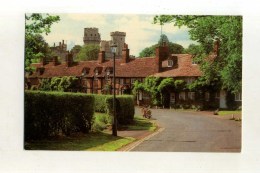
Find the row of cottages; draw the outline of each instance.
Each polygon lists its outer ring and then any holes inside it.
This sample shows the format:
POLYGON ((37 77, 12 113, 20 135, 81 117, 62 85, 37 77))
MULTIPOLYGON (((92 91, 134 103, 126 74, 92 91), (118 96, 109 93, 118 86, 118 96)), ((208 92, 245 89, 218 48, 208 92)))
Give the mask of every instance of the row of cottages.
MULTIPOLYGON (((156 48, 156 57, 136 58, 129 58, 129 52, 128 45, 124 44, 121 57, 116 57, 115 64, 116 68, 115 72, 116 80, 115 91, 117 95, 124 94, 130 94, 133 87, 133 83, 138 79, 140 82, 144 81, 145 77, 152 75, 158 77, 166 78, 171 76, 174 80, 181 79, 187 82, 185 83, 190 83, 200 76, 202 75, 198 64, 193 63, 193 56, 189 54, 169 54, 169 50, 167 45, 163 45, 156 48)), ((73 92, 78 91, 88 93, 101 94, 105 93, 105 88, 112 82, 113 68, 113 59, 105 59, 105 51, 99 51, 98 60, 92 61, 73 62, 73 54, 69 53, 69 51, 65 62, 59 63, 56 56, 53 61, 48 63, 44 62, 32 64, 36 69, 36 71, 29 75, 26 80, 27 86, 29 88, 33 86, 38 87, 41 79, 47 78, 67 76, 76 76, 79 80, 79 87, 69 90, 73 92)), ((201 104, 215 107, 226 108, 226 93, 223 91, 199 93, 200 99, 198 99, 198 93, 189 90, 177 91, 172 90, 167 94, 168 98, 165 107, 183 104, 186 105, 195 105, 201 104), (203 99, 200 98, 203 93, 203 99)), ((149 104, 150 98, 148 94, 140 91, 137 95, 136 102, 138 105, 149 104)), ((114 91, 112 87, 110 91, 114 91)), ((239 101, 241 104, 241 98, 239 101)))

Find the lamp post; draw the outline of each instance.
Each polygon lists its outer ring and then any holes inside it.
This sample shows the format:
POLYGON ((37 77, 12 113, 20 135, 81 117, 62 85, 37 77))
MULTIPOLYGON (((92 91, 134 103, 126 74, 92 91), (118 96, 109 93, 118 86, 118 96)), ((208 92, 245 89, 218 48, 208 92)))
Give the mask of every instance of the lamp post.
POLYGON ((114 43, 115 44, 111 45, 111 51, 113 54, 113 119, 112 130, 112 134, 113 136, 117 136, 117 123, 116 108, 115 90, 115 56, 117 49, 117 45, 114 43))

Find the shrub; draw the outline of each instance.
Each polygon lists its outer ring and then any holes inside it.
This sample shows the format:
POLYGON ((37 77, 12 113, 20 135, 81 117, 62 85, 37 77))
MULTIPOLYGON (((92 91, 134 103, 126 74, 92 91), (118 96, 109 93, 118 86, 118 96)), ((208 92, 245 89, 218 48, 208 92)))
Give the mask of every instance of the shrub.
POLYGON ((110 95, 100 95, 96 94, 98 95, 94 95, 95 99, 95 110, 96 112, 105 113, 107 111, 106 98, 111 97, 112 99, 112 96, 110 95))
POLYGON ((94 113, 94 96, 90 95, 75 93, 52 92, 34 91, 25 91, 25 139, 41 139, 57 135, 61 132, 66 135, 68 135, 72 132, 79 132, 88 133, 91 128, 91 125, 93 121, 92 117, 94 113))
MULTIPOLYGON (((119 124, 128 124, 132 122, 134 117, 135 112, 133 96, 129 95, 126 95, 122 96, 117 96, 116 99, 116 111, 117 119, 119 124)), ((107 97, 106 100, 107 106, 107 110, 109 115, 113 115, 113 98, 111 97, 107 97)))
POLYGON ((92 126, 92 129, 91 130, 95 132, 102 131, 108 127, 108 126, 112 124, 112 117, 107 114, 101 113, 95 113, 94 118, 94 122, 92 126))

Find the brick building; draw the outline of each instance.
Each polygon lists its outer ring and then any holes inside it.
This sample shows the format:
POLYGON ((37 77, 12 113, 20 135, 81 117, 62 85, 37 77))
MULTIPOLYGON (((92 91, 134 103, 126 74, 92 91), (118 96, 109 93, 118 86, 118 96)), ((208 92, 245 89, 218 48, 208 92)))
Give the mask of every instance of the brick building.
MULTIPOLYGON (((148 76, 163 77, 161 78, 171 77, 175 79, 181 79, 188 83, 190 83, 200 76, 202 75, 198 64, 193 63, 193 55, 187 54, 169 54, 169 50, 167 45, 163 45, 156 48, 156 57, 136 58, 130 58, 129 53, 128 45, 124 44, 121 57, 115 60, 116 68, 115 70, 116 82, 115 88, 116 94, 120 94, 129 93, 133 87, 133 83, 137 80, 142 81, 148 76)), ((81 92, 90 93, 102 94, 107 85, 114 86, 112 85, 113 63, 113 59, 105 59, 105 51, 100 50, 98 57, 98 60, 92 61, 88 61, 74 62, 72 53, 68 53, 65 62, 59 63, 56 57, 54 57, 53 61, 49 63, 44 62, 32 64, 36 69, 35 72, 29 75, 26 79, 27 86, 39 86, 41 79, 47 78, 67 76, 74 76, 78 78, 80 87, 76 90, 81 92)), ((224 91, 209 92, 199 93, 203 95, 203 99, 198 101, 197 97, 198 93, 193 91, 186 90, 180 91, 171 91, 167 94, 169 98, 169 104, 203 104, 205 105, 214 103, 217 107, 226 108, 226 92, 224 91)), ((150 99, 149 95, 140 91, 137 95, 137 104, 145 104, 149 103, 150 99)), ((215 52, 209 56, 209 59, 214 60, 217 52, 215 52)), ((237 101, 241 104, 241 94, 240 97, 237 101)), ((110 92, 110 94, 113 90, 113 87, 110 92)))

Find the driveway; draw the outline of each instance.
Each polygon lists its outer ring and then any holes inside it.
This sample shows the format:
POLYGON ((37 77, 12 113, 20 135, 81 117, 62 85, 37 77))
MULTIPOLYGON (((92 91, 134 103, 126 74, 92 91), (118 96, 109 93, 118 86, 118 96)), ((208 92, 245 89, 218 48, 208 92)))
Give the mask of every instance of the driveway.
MULTIPOLYGON (((166 151, 185 152, 240 152, 241 148, 241 123, 239 122, 223 119, 213 115, 206 115, 198 112, 178 111, 173 110, 169 109, 152 109, 152 113, 153 117, 160 127, 162 131, 156 135, 150 138, 145 140, 140 144, 130 151, 158 151, 162 152, 166 151)), ((140 110, 138 107, 136 110, 136 114, 140 114, 140 110)))

